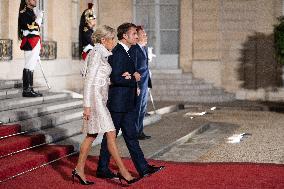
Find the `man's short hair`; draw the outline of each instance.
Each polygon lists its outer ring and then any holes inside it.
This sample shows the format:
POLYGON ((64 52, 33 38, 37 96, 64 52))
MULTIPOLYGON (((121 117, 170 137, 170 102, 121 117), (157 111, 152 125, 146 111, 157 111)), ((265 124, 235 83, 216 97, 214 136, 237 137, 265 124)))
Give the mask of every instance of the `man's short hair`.
POLYGON ((132 27, 136 28, 136 25, 132 23, 125 23, 121 24, 120 26, 118 26, 117 30, 117 34, 118 40, 124 39, 123 38, 123 34, 126 34, 130 29, 132 27))
POLYGON ((142 30, 144 30, 143 26, 139 25, 135 27, 137 28, 136 29, 137 33, 141 31, 142 30))

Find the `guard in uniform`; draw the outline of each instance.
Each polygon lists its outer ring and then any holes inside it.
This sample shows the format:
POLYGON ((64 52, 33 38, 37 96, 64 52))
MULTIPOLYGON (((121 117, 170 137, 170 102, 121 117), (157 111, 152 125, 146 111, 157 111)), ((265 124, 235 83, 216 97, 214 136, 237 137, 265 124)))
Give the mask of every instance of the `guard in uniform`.
POLYGON ((94 28, 96 24, 96 17, 94 11, 94 4, 90 3, 88 3, 88 9, 87 9, 82 13, 80 21, 79 32, 79 50, 83 60, 85 60, 89 51, 93 49, 94 44, 92 39, 92 35, 94 31, 94 28))
POLYGON ((19 11, 18 22, 18 36, 21 41, 20 49, 24 51, 25 63, 23 73, 23 88, 22 97, 39 97, 43 95, 34 91, 33 86, 33 72, 35 68, 37 63, 39 63, 40 59, 41 40, 40 35, 40 28, 42 21, 43 15, 43 11, 38 11, 35 13, 33 9, 36 8, 37 0, 21 0, 19 11))

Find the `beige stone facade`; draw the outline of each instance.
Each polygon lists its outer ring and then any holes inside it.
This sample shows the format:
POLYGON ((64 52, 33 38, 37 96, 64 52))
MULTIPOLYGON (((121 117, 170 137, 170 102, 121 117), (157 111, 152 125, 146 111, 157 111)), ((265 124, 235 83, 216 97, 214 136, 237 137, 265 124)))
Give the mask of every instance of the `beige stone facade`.
MULTIPOLYGON (((179 24, 179 44, 178 65, 176 69, 180 69, 184 72, 192 72, 195 77, 204 79, 218 87, 237 94, 241 98, 250 98, 250 94, 256 93, 263 97, 268 90, 281 87, 281 67, 275 63, 273 52, 273 40, 272 36, 273 26, 277 21, 277 17, 282 14, 283 0, 179 0, 180 11, 179 24)), ((44 40, 57 41, 57 58, 53 60, 47 60, 42 62, 44 68, 52 86, 56 89, 66 89, 77 90, 83 87, 79 72, 80 62, 72 58, 72 42, 77 42, 79 18, 80 14, 86 7, 88 2, 94 2, 96 6, 98 24, 105 24, 115 27, 124 22, 135 22, 135 9, 134 0, 44 0, 46 16, 46 27, 44 40)), ((13 59, 9 61, 0 61, 0 79, 11 79, 20 78, 23 65, 23 53, 19 49, 19 42, 17 38, 17 21, 19 0, 0 0, 0 12, 1 20, 0 39, 13 39, 13 59)), ((44 84, 40 70, 36 69, 36 76, 41 85, 44 84)), ((153 0, 153 2, 161 2, 158 0, 153 0)))

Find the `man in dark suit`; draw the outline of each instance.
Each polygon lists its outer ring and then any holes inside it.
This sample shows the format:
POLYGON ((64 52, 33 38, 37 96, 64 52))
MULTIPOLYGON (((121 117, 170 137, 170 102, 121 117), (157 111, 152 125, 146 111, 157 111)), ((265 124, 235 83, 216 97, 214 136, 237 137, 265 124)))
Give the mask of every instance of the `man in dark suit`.
MULTIPOLYGON (((163 166, 156 167, 148 164, 141 149, 138 141, 137 132, 135 125, 136 117, 137 80, 139 82, 141 75, 135 70, 135 66, 130 58, 128 51, 131 45, 135 45, 137 41, 137 35, 136 26, 131 23, 124 23, 117 28, 117 35, 119 42, 112 52, 113 53, 108 60, 112 68, 112 72, 110 76, 111 84, 109 90, 109 97, 107 105, 112 117, 117 134, 121 128, 121 130, 125 141, 133 162, 140 176, 143 177, 154 173, 164 168, 163 166)), ((107 143, 105 135, 104 137, 101 146, 100 154, 97 172, 97 177, 102 178, 112 178, 117 177, 109 168, 110 154, 107 148, 107 143)))
POLYGON ((134 62, 136 69, 141 76, 141 78, 139 82, 139 85, 140 93, 137 99, 137 108, 136 106, 137 116, 136 124, 138 135, 138 139, 140 140, 144 140, 152 138, 150 137, 152 136, 147 136, 143 131, 144 125, 143 127, 143 122, 146 112, 147 108, 148 94, 148 88, 150 83, 151 85, 151 82, 148 65, 148 53, 146 47, 147 42, 148 40, 147 35, 145 31, 142 27, 143 26, 137 26, 138 42, 136 45, 131 46, 129 53, 131 58, 134 62))

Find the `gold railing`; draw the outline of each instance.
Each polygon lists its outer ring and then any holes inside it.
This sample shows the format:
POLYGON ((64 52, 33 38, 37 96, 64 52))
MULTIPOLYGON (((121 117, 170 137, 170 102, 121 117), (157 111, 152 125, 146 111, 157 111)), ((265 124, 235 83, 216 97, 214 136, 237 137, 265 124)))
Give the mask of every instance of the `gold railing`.
POLYGON ((11 39, 0 39, 0 61, 3 61, 12 60, 12 49, 13 43, 11 39))
POLYGON ((42 46, 40 54, 41 60, 55 60, 57 57, 57 42, 55 41, 43 41, 42 44, 42 46))
POLYGON ((72 59, 79 59, 80 58, 79 47, 79 43, 77 42, 72 42, 72 59))

